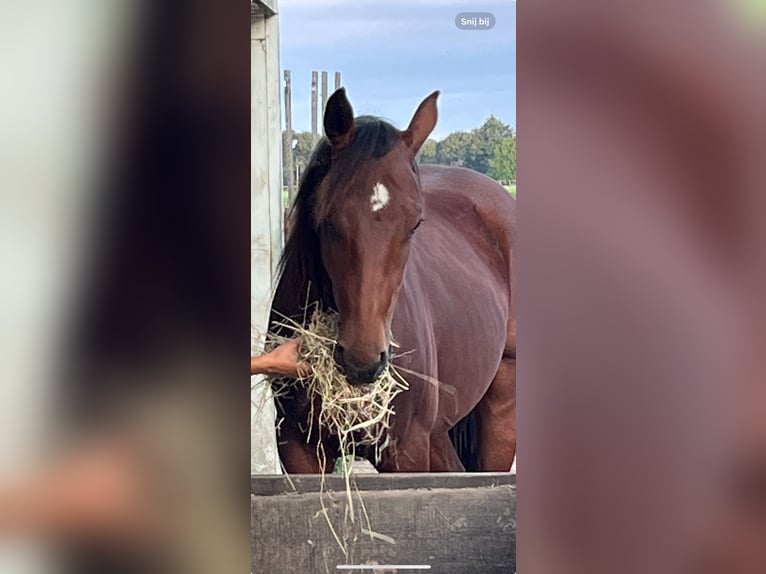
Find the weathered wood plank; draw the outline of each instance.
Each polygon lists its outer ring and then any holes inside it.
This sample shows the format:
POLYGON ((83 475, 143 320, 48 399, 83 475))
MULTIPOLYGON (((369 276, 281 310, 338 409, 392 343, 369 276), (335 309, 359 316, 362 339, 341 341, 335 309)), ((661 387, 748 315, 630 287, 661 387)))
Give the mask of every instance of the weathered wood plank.
POLYGON ((321 111, 322 123, 324 120, 324 115, 327 102, 329 97, 328 90, 328 71, 321 71, 321 111))
MULTIPOLYGON (((356 487, 359 491, 422 489, 451 489, 493 487, 505 485, 515 485, 516 477, 512 473, 397 473, 357 475, 353 477, 356 487)), ((251 477, 251 494, 262 496, 270 496, 294 493, 302 494, 319 492, 322 479, 320 475, 261 475, 251 477)), ((345 491, 345 478, 339 475, 329 475, 324 478, 326 490, 337 491, 345 491)))
MULTIPOLYGON (((431 565, 431 571, 446 574, 513 574, 515 570, 515 486, 504 484, 493 487, 366 491, 361 494, 375 539, 360 531, 364 524, 357 496, 354 497, 356 523, 344 522, 347 503, 344 492, 329 493, 322 496, 328 515, 337 533, 348 545, 348 556, 343 555, 326 521, 318 493, 252 496, 252 555, 253 572, 266 574, 295 573, 336 573, 338 564, 408 564, 431 565)), ((382 569, 374 572, 394 572, 382 569)))
POLYGON ((318 71, 312 71, 311 84, 311 132, 315 142, 318 138, 318 71))
POLYGON ((284 147, 284 175, 285 181, 288 191, 289 205, 292 205, 297 194, 297 190, 295 178, 295 171, 293 145, 292 114, 292 93, 291 70, 284 70, 284 96, 285 118, 284 147))
POLYGON ((259 15, 267 17, 271 17, 277 13, 277 0, 251 0, 250 6, 251 18, 259 15))
MULTIPOLYGON (((267 327, 274 280, 283 242, 281 186, 282 168, 281 154, 280 101, 278 17, 251 17, 251 224, 251 282, 251 354, 255 355, 261 351, 262 337, 267 327)), ((251 394, 251 473, 263 472, 274 473, 280 470, 274 426, 276 412, 270 393, 266 392, 266 386, 253 384, 251 394)))

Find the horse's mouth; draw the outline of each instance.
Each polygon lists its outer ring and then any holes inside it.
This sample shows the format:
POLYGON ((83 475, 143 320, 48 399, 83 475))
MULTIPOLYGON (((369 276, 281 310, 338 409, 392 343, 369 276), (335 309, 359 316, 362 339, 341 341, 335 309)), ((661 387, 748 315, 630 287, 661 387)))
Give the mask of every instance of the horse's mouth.
POLYGON ((391 355, 390 351, 381 353, 379 359, 376 363, 367 365, 359 365, 348 359, 344 352, 340 346, 336 346, 334 353, 336 365, 342 373, 343 372, 348 382, 353 386, 361 386, 375 383, 385 371, 389 364, 391 355))
POLYGON ((375 383, 384 371, 387 365, 387 359, 370 368, 361 370, 351 367, 346 366, 344 369, 347 381, 353 386, 362 386, 375 383))

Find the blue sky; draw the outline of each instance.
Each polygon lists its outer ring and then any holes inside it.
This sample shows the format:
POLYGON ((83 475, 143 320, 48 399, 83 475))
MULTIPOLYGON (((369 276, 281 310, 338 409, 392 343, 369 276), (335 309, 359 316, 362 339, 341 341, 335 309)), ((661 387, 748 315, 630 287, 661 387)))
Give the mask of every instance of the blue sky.
POLYGON ((420 101, 434 90, 440 89, 440 120, 432 136, 439 140, 455 130, 468 130, 479 126, 491 113, 510 125, 516 125, 516 0, 491 0, 487 2, 443 0, 279 0, 280 20, 281 67, 292 71, 293 97, 293 130, 310 130, 310 87, 312 70, 329 71, 329 91, 333 91, 334 71, 340 71, 356 114, 371 114, 385 117, 401 129, 406 126, 420 101), (476 31, 459 30, 454 23, 455 16, 462 11, 490 12, 496 16, 496 25, 492 30, 476 31))

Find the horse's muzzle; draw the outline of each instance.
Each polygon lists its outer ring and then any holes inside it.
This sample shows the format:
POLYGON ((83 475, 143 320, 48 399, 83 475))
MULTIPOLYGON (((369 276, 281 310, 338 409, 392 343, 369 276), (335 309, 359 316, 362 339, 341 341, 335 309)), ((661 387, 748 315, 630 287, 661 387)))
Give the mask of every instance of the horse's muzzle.
POLYGON ((386 367, 388 363, 388 353, 384 352, 380 353, 380 360, 374 364, 366 365, 361 365, 352 360, 347 354, 341 345, 336 345, 334 353, 335 361, 344 373, 349 383, 354 386, 374 383, 378 378, 386 367))

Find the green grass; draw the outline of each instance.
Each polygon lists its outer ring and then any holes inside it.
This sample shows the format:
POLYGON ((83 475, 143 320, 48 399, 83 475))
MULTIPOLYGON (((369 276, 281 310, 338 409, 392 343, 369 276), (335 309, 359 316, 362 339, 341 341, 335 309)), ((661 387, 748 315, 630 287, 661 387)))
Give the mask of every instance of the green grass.
POLYGON ((504 186, 510 193, 515 199, 516 195, 516 186, 515 184, 513 185, 504 185, 504 186))

